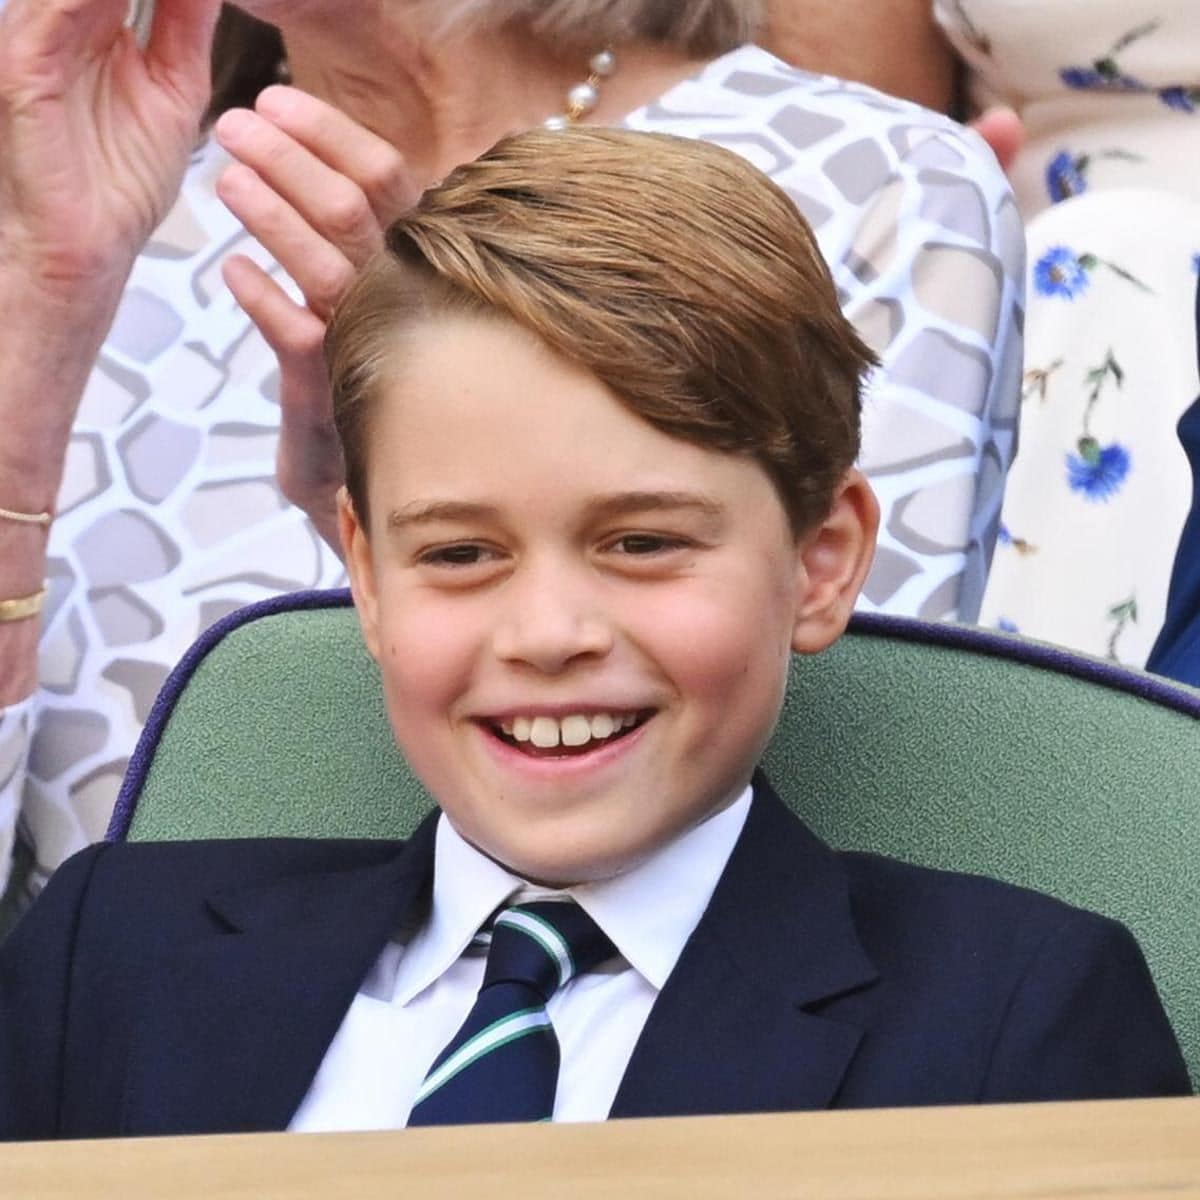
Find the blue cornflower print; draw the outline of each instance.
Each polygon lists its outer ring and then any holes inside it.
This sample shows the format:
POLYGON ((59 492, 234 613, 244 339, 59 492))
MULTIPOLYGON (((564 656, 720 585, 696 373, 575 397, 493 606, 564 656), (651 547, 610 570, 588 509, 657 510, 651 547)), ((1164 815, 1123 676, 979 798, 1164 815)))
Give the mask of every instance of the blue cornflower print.
POLYGON ((1087 67, 1071 66, 1060 69, 1059 76, 1065 86, 1071 89, 1142 93, 1152 91, 1141 79, 1125 74, 1120 68, 1116 57, 1134 43, 1157 30, 1159 26, 1159 21, 1151 21, 1129 31, 1120 37, 1105 55, 1095 60, 1087 67))
POLYGON ((1010 634, 1019 634, 1019 628, 1017 624, 1008 618, 1003 617, 998 620, 996 627, 998 631, 1010 634))
POLYGON ((1152 294, 1152 290, 1134 275, 1114 262, 1101 259, 1091 253, 1076 254, 1070 247, 1060 245, 1049 248, 1034 265, 1033 279, 1037 292, 1046 297, 1061 297, 1072 301, 1089 287, 1091 272, 1102 266, 1145 293, 1152 294))
POLYGON ((1175 86, 1161 89, 1158 94, 1160 98, 1167 107, 1188 114, 1195 114, 1200 108, 1200 88, 1175 86))
POLYGON ((1103 78, 1098 71, 1091 68, 1075 67, 1067 67, 1060 70, 1060 78, 1066 87, 1077 90, 1090 90, 1099 88, 1103 86, 1103 78))
POLYGON ((1121 161, 1127 163, 1139 163, 1143 161, 1140 156, 1120 148, 1113 148, 1084 154, 1074 155, 1068 150, 1059 151, 1047 164, 1045 175, 1048 192, 1052 202, 1057 203, 1086 192, 1089 187, 1088 172, 1096 160, 1121 161))
POLYGON ((1144 82, 1134 77, 1120 73, 1110 60, 1099 60, 1093 68, 1069 67, 1059 70, 1060 78, 1067 87, 1076 90, 1085 90, 1115 92, 1145 93, 1151 90, 1144 82))
POLYGON ((1037 291, 1043 296, 1059 296, 1072 300, 1087 290, 1090 281, 1086 256, 1080 256, 1067 246, 1060 245, 1049 248, 1034 265, 1034 280, 1037 291))
POLYGON ((1014 534, 1006 524, 1002 523, 998 526, 997 541, 998 546, 1012 549, 1022 556, 1038 552, 1036 547, 1024 538, 1014 534))
POLYGON ((1078 441, 1078 454, 1066 454, 1068 482, 1071 489, 1090 501, 1103 503, 1119 492, 1130 472, 1132 463, 1129 451, 1117 442, 1103 447, 1096 439, 1085 436, 1078 441))
POLYGON ((1046 180, 1049 193, 1053 202, 1057 203, 1076 195, 1084 193, 1087 189, 1087 182, 1084 172, 1086 161, 1073 157, 1069 151, 1062 151, 1051 160, 1046 169, 1046 180))

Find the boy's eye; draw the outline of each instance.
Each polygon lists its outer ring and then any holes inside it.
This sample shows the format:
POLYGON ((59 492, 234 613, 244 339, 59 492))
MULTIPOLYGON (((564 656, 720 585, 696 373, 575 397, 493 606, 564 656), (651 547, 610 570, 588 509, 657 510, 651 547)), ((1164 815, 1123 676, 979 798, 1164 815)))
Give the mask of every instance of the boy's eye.
POLYGON ((623 535, 613 543, 613 547, 623 554, 634 556, 653 555, 680 548, 686 543, 679 537, 653 533, 633 533, 623 535))
POLYGON ((473 543, 463 543, 431 548, 423 552, 418 560, 424 565, 455 567, 464 567, 478 564, 490 557, 486 547, 473 543))

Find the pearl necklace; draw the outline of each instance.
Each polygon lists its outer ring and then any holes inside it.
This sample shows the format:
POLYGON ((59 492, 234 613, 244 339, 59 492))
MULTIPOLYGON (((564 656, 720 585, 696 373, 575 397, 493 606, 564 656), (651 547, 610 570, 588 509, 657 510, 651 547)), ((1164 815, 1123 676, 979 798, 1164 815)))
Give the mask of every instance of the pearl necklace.
POLYGON ((585 81, 573 86, 567 93, 567 106, 563 113, 549 118, 543 123, 546 129, 563 130, 577 123, 596 108, 599 98, 599 89, 603 81, 612 75, 616 68, 616 57, 612 49, 605 49, 589 59, 589 75, 585 81))

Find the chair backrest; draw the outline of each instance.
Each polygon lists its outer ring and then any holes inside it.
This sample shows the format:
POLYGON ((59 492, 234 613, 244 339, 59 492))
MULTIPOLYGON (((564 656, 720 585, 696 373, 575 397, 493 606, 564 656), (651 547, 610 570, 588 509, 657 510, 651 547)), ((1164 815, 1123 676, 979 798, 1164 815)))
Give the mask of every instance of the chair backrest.
MULTIPOLYGON (((1114 916, 1129 925, 1141 941, 1194 1074, 1200 1071, 1200 692, 1024 640, 974 629, 859 615, 842 641, 824 655, 794 661, 784 713, 764 763, 780 795, 831 845, 881 851, 913 862, 998 876, 1114 916)), ((364 650, 346 592, 289 596, 245 609, 211 629, 180 664, 158 699, 116 805, 110 838, 165 839, 271 835, 397 837, 409 832, 431 804, 393 744, 374 664, 364 650)))

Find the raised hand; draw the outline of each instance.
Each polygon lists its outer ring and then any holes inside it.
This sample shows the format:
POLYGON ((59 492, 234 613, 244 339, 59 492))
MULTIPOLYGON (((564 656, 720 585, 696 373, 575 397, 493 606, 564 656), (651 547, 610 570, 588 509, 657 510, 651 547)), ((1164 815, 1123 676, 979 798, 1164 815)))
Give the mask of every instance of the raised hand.
POLYGON ((0 13, 0 260, 6 273, 23 267, 37 287, 120 290, 136 256, 172 203, 197 136, 209 92, 210 48, 221 0, 159 0, 145 51, 124 24, 129 0, 10 0, 0 13))
MULTIPOLYGON (((209 91, 210 48, 220 0, 160 0, 145 51, 124 27, 128 0, 9 0, 0 13, 0 361, 4 371, 0 407, 0 506, 27 514, 52 513, 77 405, 136 256, 173 201, 197 135, 209 91)), ((0 521, 0 599, 35 594, 46 576, 46 530, 42 525, 0 521)), ((36 687, 39 622, 28 620, 0 624, 0 708, 20 700, 36 687)))
POLYGON ((281 373, 281 431, 276 470, 284 496, 306 511, 323 537, 341 553, 336 524, 336 492, 344 480, 322 350, 326 321, 365 262, 382 246, 385 226, 414 203, 421 191, 402 155, 388 143, 326 103, 291 87, 271 87, 261 94, 255 111, 234 110, 222 116, 215 129, 219 141, 237 160, 219 179, 218 194, 297 285, 304 301, 299 303, 269 274, 244 255, 228 259, 223 276, 234 295, 279 358, 281 373))

